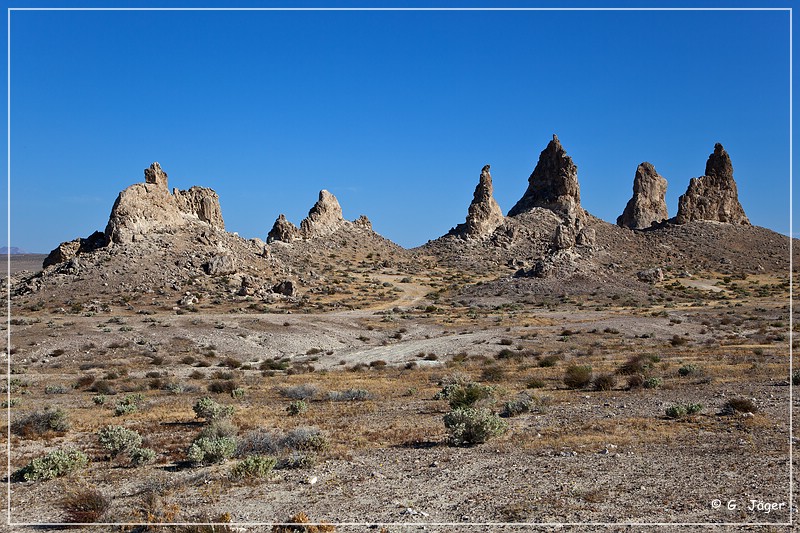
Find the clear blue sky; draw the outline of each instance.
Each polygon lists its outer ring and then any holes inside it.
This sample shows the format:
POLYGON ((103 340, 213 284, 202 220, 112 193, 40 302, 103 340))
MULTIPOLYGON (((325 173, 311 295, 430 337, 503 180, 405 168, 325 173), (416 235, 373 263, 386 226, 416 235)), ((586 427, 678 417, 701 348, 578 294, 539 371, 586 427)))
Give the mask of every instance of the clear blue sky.
POLYGON ((323 187, 337 195, 348 219, 367 214, 377 232, 405 246, 419 245, 463 221, 483 164, 491 164, 496 198, 505 212, 522 196, 540 152, 555 132, 578 167, 583 207, 596 216, 613 223, 630 197, 636 165, 649 160, 669 182, 667 201, 671 217, 691 177, 701 175, 715 142, 722 142, 732 157, 741 201, 752 223, 789 233, 789 16, 787 11, 523 12, 297 12, 15 11, 11 13, 11 245, 45 253, 60 243, 104 228, 117 192, 143 179, 143 168, 159 160, 174 187, 207 186, 217 190, 228 230, 263 240, 280 212, 299 224, 323 187))

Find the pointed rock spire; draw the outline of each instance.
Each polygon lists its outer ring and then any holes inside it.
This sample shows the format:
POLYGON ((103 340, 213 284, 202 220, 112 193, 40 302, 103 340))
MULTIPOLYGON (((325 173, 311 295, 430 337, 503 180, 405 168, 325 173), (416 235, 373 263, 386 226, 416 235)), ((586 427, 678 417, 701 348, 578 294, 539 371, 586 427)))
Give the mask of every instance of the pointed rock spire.
POLYGON ((280 214, 267 236, 267 243, 278 241, 289 243, 300 237, 300 230, 292 223, 286 219, 284 214, 280 214))
POLYGON ((647 162, 643 162, 637 168, 633 184, 633 196, 628 202, 621 216, 617 217, 617 225, 634 229, 645 229, 662 222, 668 218, 668 213, 665 198, 667 187, 667 180, 658 174, 653 165, 647 162))
POLYGON ((150 167, 144 170, 145 178, 145 183, 158 185, 168 192, 168 187, 167 174, 162 169, 158 162, 153 162, 150 167))
POLYGON ((310 238, 315 236, 326 235, 331 233, 343 225, 344 221, 342 214, 342 210, 338 201, 335 196, 326 190, 321 190, 319 194, 319 199, 311 209, 307 217, 301 222, 300 231, 305 238, 310 238))
POLYGON ((498 204, 493 197, 493 188, 491 175, 489 171, 491 165, 485 165, 482 170, 478 184, 475 189, 472 201, 468 209, 468 213, 465 223, 459 225, 448 233, 466 239, 479 239, 489 236, 499 226, 504 222, 505 218, 498 204))
POLYGON ((580 205, 580 194, 577 176, 577 168, 570 157, 566 153, 555 134, 552 140, 541 153, 535 169, 529 178, 529 185, 524 195, 509 212, 508 216, 515 216, 536 207, 546 208, 558 213, 566 215, 570 218, 579 217, 580 205))
POLYGON ((678 211, 676 218, 676 223, 683 224, 696 220, 705 220, 736 224, 751 225, 738 199, 738 193, 736 183, 733 176, 733 167, 729 156, 721 144, 717 143, 707 162, 704 176, 691 179, 686 193, 679 198, 678 211))

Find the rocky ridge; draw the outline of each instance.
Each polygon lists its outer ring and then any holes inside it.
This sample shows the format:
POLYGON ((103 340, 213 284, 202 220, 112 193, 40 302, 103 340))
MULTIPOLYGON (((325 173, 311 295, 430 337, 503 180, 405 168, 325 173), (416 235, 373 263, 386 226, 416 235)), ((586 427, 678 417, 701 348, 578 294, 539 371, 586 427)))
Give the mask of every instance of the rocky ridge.
POLYGON ((616 220, 618 226, 634 229, 647 229, 668 219, 668 213, 665 199, 667 188, 667 180, 658 174, 653 165, 647 162, 643 162, 637 168, 633 184, 633 196, 628 202, 623 212, 616 220))

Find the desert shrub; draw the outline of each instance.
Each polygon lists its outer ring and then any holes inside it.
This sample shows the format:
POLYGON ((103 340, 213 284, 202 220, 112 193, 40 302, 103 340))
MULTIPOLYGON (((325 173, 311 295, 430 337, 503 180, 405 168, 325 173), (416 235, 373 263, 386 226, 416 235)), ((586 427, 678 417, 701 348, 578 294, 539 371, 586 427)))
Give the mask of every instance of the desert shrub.
POLYGON ((236 449, 236 442, 233 438, 227 437, 214 437, 210 438, 202 437, 198 437, 191 445, 187 453, 188 460, 198 464, 210 464, 223 462, 233 455, 236 449))
POLYGON ((691 364, 681 366, 678 370, 678 374, 681 376, 685 376, 694 375, 699 373, 699 368, 691 364))
POLYGON ((672 418, 680 418, 684 416, 689 415, 696 414, 703 410, 702 404, 690 403, 688 404, 678 404, 671 406, 666 409, 666 413, 667 417, 672 418))
POLYGON ((61 501, 61 507, 65 514, 64 522, 71 523, 92 523, 100 521, 111 505, 111 499, 102 492, 96 489, 90 488, 80 488, 67 494, 61 501))
POLYGON ((200 438, 219 438, 224 437, 235 438, 238 432, 238 427, 230 421, 226 419, 216 419, 205 426, 201 431, 199 435, 200 438))
POLYGON ((723 412, 726 414, 733 414, 737 412, 742 413, 755 413, 759 410, 752 400, 744 398, 732 398, 727 401, 723 407, 723 412))
POLYGON ((630 357, 627 361, 621 365, 617 371, 619 374, 628 375, 643 374, 652 367, 656 357, 649 355, 640 354, 630 357))
POLYGON ((282 447, 292 450, 321 452, 328 448, 330 443, 328 437, 319 429, 315 427, 300 427, 289 431, 281 441, 282 447))
POLYGON ((506 418, 517 416, 524 413, 530 412, 533 406, 533 400, 528 394, 523 394, 512 400, 505 402, 499 416, 506 418))
POLYGON ((510 339, 504 338, 499 341, 499 344, 505 346, 509 346, 513 344, 513 341, 510 339))
POLYGON ((545 383, 542 379, 536 378, 530 378, 526 383, 526 388, 532 389, 536 389, 545 387, 545 383))
POLYGON ((133 466, 139 466, 150 463, 154 461, 156 456, 155 451, 149 448, 137 448, 132 449, 128 451, 128 455, 133 466))
POLYGON ((635 389, 643 386, 645 379, 643 375, 639 374, 634 374, 627 377, 627 385, 628 389, 635 389))
POLYGON ((676 347, 685 345, 688 343, 688 339, 687 339, 676 334, 671 338, 670 343, 671 345, 676 347))
POLYGON ((593 382, 593 386, 595 390, 602 391, 611 391, 616 384, 616 377, 612 374, 602 374, 595 377, 593 382))
POLYGON ((77 379, 77 380, 73 386, 76 389, 84 389, 92 385, 96 379, 94 375, 90 374, 85 374, 77 379))
POLYGON ((572 365, 566 369, 563 381, 568 388, 575 389, 583 388, 589 385, 592 380, 592 369, 590 366, 572 365))
POLYGON ((289 518, 286 524, 281 524, 273 526, 270 533, 330 533, 335 531, 335 526, 326 523, 312 524, 310 519, 304 512, 300 512, 289 518))
POLYGON ((226 357, 219 365, 234 369, 240 368, 243 364, 238 360, 234 358, 230 357, 226 357))
POLYGON ((104 405, 107 399, 107 397, 103 394, 99 394, 92 397, 92 400, 94 404, 99 406, 104 405))
POLYGON ((486 381, 494 382, 501 381, 505 378, 506 372, 504 368, 500 366, 495 365, 491 365, 484 368, 481 374, 481 380, 486 381))
POLYGON ((559 362, 560 357, 554 354, 543 357, 539 360, 538 366, 544 368, 549 367, 553 367, 559 362))
POLYGON ((310 468, 316 465, 317 461, 317 456, 313 453, 292 452, 279 460, 277 467, 284 469, 301 469, 310 468))
POLYGON ((303 400, 299 400, 292 402, 288 405, 286 409, 287 413, 291 416, 296 416, 306 412, 308 408, 308 404, 303 400))
POLYGON ((88 457, 81 451, 71 448, 60 448, 33 460, 27 465, 12 474, 12 479, 16 481, 30 481, 47 480, 66 475, 82 468, 88 465, 88 457))
POLYGON ((105 379, 100 379, 102 380, 95 381, 92 385, 88 390, 99 394, 106 395, 113 395, 117 393, 112 383, 105 379))
POLYGON ((470 445, 482 443, 491 438, 503 434, 507 429, 507 424, 499 417, 487 409, 475 409, 466 407, 455 409, 444 416, 443 421, 450 434, 449 439, 450 443, 457 446, 464 445, 470 445))
POLYGON ((121 416, 135 412, 139 409, 144 400, 144 396, 140 393, 136 393, 127 395, 115 405, 115 416, 121 416))
POLYGON ((241 387, 232 390, 231 393, 232 398, 237 399, 242 399, 245 395, 245 389, 241 387))
POLYGON ((243 458, 249 455, 275 455, 280 454, 283 449, 282 436, 280 433, 274 430, 257 429, 247 433, 238 441, 235 456, 243 458))
POLYGON ((108 425, 97 432, 98 438, 101 446, 109 452, 112 458, 117 456, 118 454, 127 452, 132 449, 137 448, 142 444, 142 438, 138 432, 119 426, 108 425))
POLYGON ((208 386, 209 392, 217 394, 225 393, 230 394, 239 387, 238 383, 234 380, 213 380, 208 386))
POLYGON ((483 399, 490 398, 494 393, 493 387, 474 382, 468 382, 464 383, 456 382, 444 386, 442 390, 434 396, 434 399, 447 399, 452 409, 456 409, 462 407, 468 407, 483 399))
POLYGON ((193 409, 196 414, 196 418, 200 418, 204 419, 208 422, 224 419, 232 416, 235 410, 235 406, 230 406, 222 405, 216 402, 209 397, 204 397, 197 401, 193 407, 193 409))
POLYGON ((374 360, 369 363, 370 368, 378 369, 382 369, 386 367, 388 363, 384 360, 374 360))
POLYGON ((656 377, 651 377, 646 379, 643 383, 643 387, 649 389, 653 389, 660 388, 663 382, 662 378, 656 377))
POLYGON ((58 407, 55 408, 49 407, 44 410, 31 413, 11 423, 11 431, 16 435, 28 438, 32 437, 41 436, 52 432, 62 434, 69 430, 70 425, 66 411, 58 407))
POLYGON ((275 467, 277 463, 277 458, 270 456, 249 455, 233 467, 231 471, 231 476, 233 479, 252 478, 262 478, 268 476, 275 467))
POLYGON ((281 395, 289 399, 298 400, 311 400, 316 398, 321 394, 321 390, 317 385, 311 384, 303 384, 284 388, 279 391, 281 395))
POLYGON ((262 362, 259 366, 259 370, 265 371, 276 370, 285 370, 289 367, 289 363, 286 361, 282 361, 268 360, 262 362))
POLYGON ((361 389, 349 389, 342 391, 330 391, 327 396, 328 400, 333 401, 362 401, 371 399, 372 395, 367 390, 361 389))
POLYGON ((795 386, 800 386, 800 369, 797 370, 794 370, 793 374, 792 372, 792 384, 795 386))

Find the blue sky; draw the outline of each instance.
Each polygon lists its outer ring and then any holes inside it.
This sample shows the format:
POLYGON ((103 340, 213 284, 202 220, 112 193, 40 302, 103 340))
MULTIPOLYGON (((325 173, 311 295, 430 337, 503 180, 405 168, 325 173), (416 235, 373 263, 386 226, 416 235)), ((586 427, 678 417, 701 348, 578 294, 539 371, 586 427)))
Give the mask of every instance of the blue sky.
POLYGON ((667 201, 671 217, 690 178, 701 175, 715 142, 721 142, 732 156, 741 201, 752 223, 789 233, 789 14, 785 11, 513 11, 381 12, 13 11, 11 17, 11 245, 45 253, 61 242, 103 229, 118 191, 143 179, 143 168, 159 160, 173 187, 208 186, 219 192, 227 230, 263 240, 280 212, 299 224, 323 187, 337 195, 348 219, 367 214, 377 232, 405 246, 420 245, 463 221, 483 164, 491 164, 496 198, 505 212, 522 196, 540 152, 555 132, 577 165, 583 206, 596 216, 613 223, 630 197, 636 165, 649 160, 669 182, 667 201))

